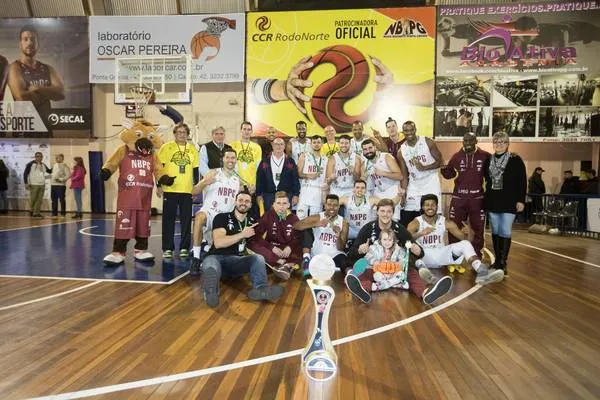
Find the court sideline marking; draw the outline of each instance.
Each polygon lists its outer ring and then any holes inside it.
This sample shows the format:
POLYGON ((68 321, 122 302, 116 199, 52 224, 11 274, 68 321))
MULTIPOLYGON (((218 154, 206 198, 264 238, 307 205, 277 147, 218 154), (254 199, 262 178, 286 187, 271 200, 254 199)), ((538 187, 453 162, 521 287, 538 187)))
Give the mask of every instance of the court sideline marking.
MULTIPOLYGON (((580 263, 591 266, 596 268, 600 268, 600 265, 599 265, 582 260, 562 254, 549 250, 531 245, 514 240, 512 240, 512 244, 513 243, 547 253, 574 261, 580 263)), ((491 235, 488 233, 486 233, 486 235, 491 235)))
MULTIPOLYGON (((156 385, 199 377, 216 373, 224 372, 242 368, 266 363, 301 355, 304 349, 298 349, 290 351, 261 357, 229 364, 176 374, 129 382, 79 391, 32 398, 31 400, 58 400, 75 399, 95 396, 127 390, 156 385)), ((338 345, 354 341, 395 329, 431 315, 451 306, 463 300, 478 291, 483 286, 477 285, 467 291, 456 297, 428 310, 405 319, 386 325, 346 337, 333 340, 334 345, 338 345)))
POLYGON ((47 296, 11 305, 8 306, 0 307, 0 311, 2 311, 26 305, 35 303, 54 298, 79 291, 98 284, 102 281, 95 281, 85 285, 66 291, 47 296))

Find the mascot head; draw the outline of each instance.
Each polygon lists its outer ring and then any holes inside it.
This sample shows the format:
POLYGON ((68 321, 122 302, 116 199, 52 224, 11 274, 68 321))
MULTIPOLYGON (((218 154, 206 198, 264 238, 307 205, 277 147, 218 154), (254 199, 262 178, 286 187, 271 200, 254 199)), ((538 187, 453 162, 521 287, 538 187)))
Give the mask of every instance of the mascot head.
POLYGON ((130 150, 134 150, 143 155, 150 155, 162 145, 162 134, 154 128, 153 124, 143 119, 137 120, 124 119, 122 122, 123 129, 120 134, 121 140, 127 145, 130 150))

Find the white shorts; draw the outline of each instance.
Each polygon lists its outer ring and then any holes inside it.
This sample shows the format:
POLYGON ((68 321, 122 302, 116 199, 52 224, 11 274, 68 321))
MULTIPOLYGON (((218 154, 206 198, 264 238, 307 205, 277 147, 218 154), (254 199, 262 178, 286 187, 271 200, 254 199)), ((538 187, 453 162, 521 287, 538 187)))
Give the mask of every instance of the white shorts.
POLYGON ((212 225, 213 221, 217 214, 224 212, 229 212, 227 211, 219 211, 212 208, 207 207, 203 207, 198 210, 197 214, 202 211, 206 216, 206 223, 203 229, 203 239, 210 245, 212 245, 212 225))
POLYGON ((297 217, 301 220, 311 215, 317 214, 321 212, 322 210, 322 205, 313 205, 298 203, 296 213, 297 217))
POLYGON ((442 214, 442 207, 441 188, 438 175, 437 175, 432 179, 427 179, 422 182, 418 181, 410 181, 407 190, 405 210, 408 211, 421 211, 421 196, 428 194, 435 194, 438 198, 438 213, 442 214))
POLYGON ((422 260, 428 268, 440 268, 447 265, 456 264, 460 264, 465 258, 467 260, 476 255, 476 254, 471 243, 463 239, 462 241, 439 248, 424 248, 424 255, 422 260), (455 256, 459 256, 456 259, 455 256))

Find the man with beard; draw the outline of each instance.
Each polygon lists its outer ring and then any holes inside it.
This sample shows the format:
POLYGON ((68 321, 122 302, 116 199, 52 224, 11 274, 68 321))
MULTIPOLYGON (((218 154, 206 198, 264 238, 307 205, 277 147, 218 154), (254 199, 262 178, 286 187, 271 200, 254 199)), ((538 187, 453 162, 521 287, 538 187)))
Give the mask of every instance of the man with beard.
POLYGON ((407 229, 420 246, 425 250, 423 258, 417 261, 417 266, 425 266, 429 268, 439 268, 445 265, 460 263, 465 258, 476 272, 475 283, 483 285, 501 281, 504 277, 504 272, 500 269, 490 269, 489 265, 481 262, 468 238, 473 233, 468 224, 462 222, 463 228, 459 229, 453 221, 447 221, 444 216, 437 214, 438 202, 437 196, 433 194, 428 194, 421 197, 423 214, 417 217, 408 225, 407 229), (443 239, 447 231, 461 241, 446 246, 443 239))
MULTIPOLYGON (((434 141, 432 139, 421 136, 417 136, 416 124, 412 121, 406 121, 403 125, 403 131, 407 140, 400 146, 400 166, 403 176, 407 178, 401 182, 406 190, 402 203, 404 207, 401 220, 402 225, 407 226, 416 216, 420 215, 420 200, 422 195, 432 193, 441 198, 441 187, 438 174, 438 170, 442 164, 442 156, 434 141)), ((441 214, 441 206, 437 211, 441 214)))
MULTIPOLYGON (((369 139, 362 142, 363 159, 361 163, 360 171, 363 179, 367 181, 367 189, 370 196, 376 197, 382 199, 386 198, 391 199, 395 198, 399 192, 399 188, 404 176, 394 157, 388 153, 377 151, 373 142, 369 139)), ((396 219, 400 219, 400 207, 397 207, 394 215, 396 219)))
POLYGON ((354 153, 350 151, 351 147, 351 141, 349 135, 342 135, 339 139, 339 143, 340 151, 329 157, 327 162, 326 177, 329 188, 329 194, 334 194, 341 198, 352 194, 355 178, 360 175, 360 162, 358 156, 354 153))
MULTIPOLYGON (((425 267, 419 268, 414 261, 423 257, 423 249, 415 243, 410 233, 399 223, 391 219, 394 212, 394 202, 389 199, 381 199, 377 205, 377 219, 364 225, 361 229, 348 254, 349 261, 353 263, 364 257, 368 250, 370 245, 378 239, 382 230, 394 230, 398 245, 404 248, 409 244, 409 262, 407 276, 410 291, 423 300, 424 304, 430 304, 449 292, 452 285, 452 278, 448 276, 438 279, 425 267), (433 285, 428 289, 427 284, 433 285)), ((346 275, 345 282, 349 291, 362 302, 367 303, 371 301, 371 292, 374 279, 374 270, 367 269, 360 273, 354 271, 346 275)))
POLYGON ((11 64, 9 74, 8 84, 15 101, 31 101, 36 109, 42 121, 47 127, 49 135, 51 136, 51 127, 49 124, 48 118, 51 113, 51 100, 57 101, 65 99, 63 83, 54 68, 35 59, 35 57, 39 49, 39 37, 36 29, 30 25, 22 28, 19 34, 19 46, 21 53, 20 58, 11 64))
POLYGON ((316 135, 311 138, 312 152, 301 153, 298 164, 298 173, 300 180, 300 193, 297 210, 297 214, 300 219, 321 212, 323 203, 323 193, 326 188, 325 181, 326 158, 321 154, 322 144, 322 138, 316 135))
POLYGON ((292 138, 287 144, 286 148, 286 152, 289 156, 293 158, 295 163, 298 163, 300 154, 311 151, 311 145, 310 140, 306 138, 307 130, 307 124, 303 121, 298 121, 296 124, 296 128, 297 138, 292 138))
POLYGON ((235 204, 234 200, 241 187, 242 183, 235 172, 235 168, 237 159, 235 150, 231 149, 224 150, 223 161, 224 168, 212 169, 192 190, 193 195, 203 192, 204 200, 202 208, 196 213, 194 221, 193 240, 193 258, 190 270, 190 274, 198 274, 200 270, 201 256, 201 245, 204 237, 210 245, 211 241, 210 233, 213 228, 213 220, 218 213, 227 213, 233 211, 235 204))
POLYGON ((269 126, 267 130, 266 139, 265 141, 260 144, 261 149, 263 158, 267 158, 271 153, 273 150, 273 141, 276 137, 277 130, 272 126, 269 126))
MULTIPOLYGON (((324 254, 332 258, 337 268, 344 272, 348 266, 348 258, 344 252, 348 236, 348 223, 338 214, 339 208, 339 197, 330 193, 326 198, 325 207, 325 211, 305 218, 295 223, 293 227, 298 230, 312 229, 314 240, 312 244, 311 257, 313 257, 317 254, 324 254)), ((304 276, 308 276, 309 272, 305 265, 304 276)))
POLYGON ((239 277, 248 273, 253 287, 248 293, 248 297, 254 301, 268 300, 273 301, 277 300, 283 292, 283 288, 276 285, 269 286, 268 282, 264 257, 258 254, 246 255, 246 245, 248 240, 255 236, 256 221, 248 213, 252 203, 252 196, 247 192, 238 192, 235 197, 235 205, 233 211, 217 214, 213 220, 213 244, 207 256, 202 263, 202 268, 204 277, 203 286, 203 293, 206 304, 212 308, 219 306, 219 282, 222 278, 239 277))
MULTIPOLYGON (((442 176, 447 179, 454 179, 454 187, 449 212, 449 218, 458 226, 462 226, 467 219, 474 232, 473 245, 477 254, 481 254, 484 243, 485 211, 483 205, 484 187, 484 165, 490 156, 488 152, 477 147, 477 136, 472 133, 466 133, 463 137, 463 148, 452 156, 448 164, 441 169, 442 176)), ((449 234, 448 238, 450 243, 455 243, 458 239, 449 234)))

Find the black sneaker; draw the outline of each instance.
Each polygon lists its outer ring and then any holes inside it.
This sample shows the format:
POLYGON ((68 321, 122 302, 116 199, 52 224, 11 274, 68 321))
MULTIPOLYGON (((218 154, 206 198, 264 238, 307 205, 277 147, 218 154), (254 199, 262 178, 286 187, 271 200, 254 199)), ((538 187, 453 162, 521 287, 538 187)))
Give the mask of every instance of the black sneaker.
POLYGON ((192 260, 190 268, 190 275, 194 276, 198 276, 201 275, 201 261, 199 258, 193 257, 192 260))
POLYGON ((345 276, 345 283, 348 289, 353 295, 359 299, 364 303, 369 303, 371 300, 371 295, 362 285, 361 281, 354 275, 350 273, 345 276))
POLYGON ((448 293, 450 291, 453 282, 451 276, 445 276, 440 279, 430 288, 424 293, 423 298, 423 302, 428 305, 431 304, 441 297, 448 293))
POLYGON ((258 288, 253 288, 248 292, 248 296, 251 300, 256 301, 260 301, 264 300, 275 301, 280 298, 283 293, 283 287, 276 285, 270 286, 265 286, 258 288))
POLYGON ((219 305, 219 294, 218 292, 219 280, 217 272, 214 268, 208 268, 204 271, 203 292, 204 298, 206 303, 209 307, 214 308, 219 305))

